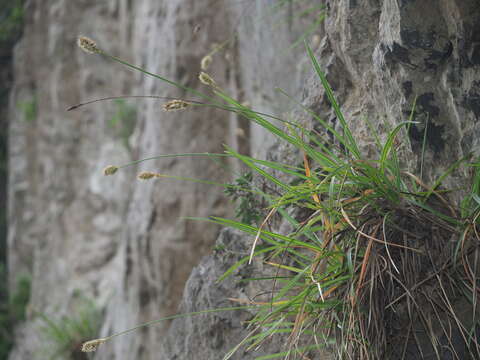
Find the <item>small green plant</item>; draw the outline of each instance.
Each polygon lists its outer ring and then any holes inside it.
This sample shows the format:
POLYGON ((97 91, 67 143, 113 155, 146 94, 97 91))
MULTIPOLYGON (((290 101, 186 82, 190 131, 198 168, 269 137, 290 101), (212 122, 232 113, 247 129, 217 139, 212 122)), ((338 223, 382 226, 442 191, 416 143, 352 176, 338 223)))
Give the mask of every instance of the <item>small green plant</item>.
POLYGON ((224 191, 226 195, 233 199, 237 203, 236 210, 236 217, 242 222, 249 225, 258 223, 261 217, 261 202, 252 190, 252 186, 253 176, 252 172, 247 172, 236 179, 232 185, 227 187, 224 191))
POLYGON ((23 120, 29 123, 31 123, 36 120, 37 114, 37 104, 36 97, 33 97, 32 99, 19 102, 17 105, 17 107, 21 112, 23 116, 23 120))
POLYGON ((89 339, 97 337, 102 323, 102 315, 100 310, 93 301, 84 299, 81 303, 70 316, 65 316, 59 319, 54 319, 43 314, 39 315, 45 324, 39 329, 45 340, 46 344, 45 352, 48 359, 52 360, 60 358, 62 359, 79 360, 87 359, 86 354, 81 351, 82 344, 89 339))
POLYGON ((2 10, 0 14, 1 18, 0 27, 0 44, 15 41, 21 33, 22 26, 24 15, 24 10, 23 8, 24 0, 15 0, 11 1, 7 0, 2 0, 0 3, 0 7, 2 10))
MULTIPOLYGON (((3 359, 7 358, 13 344, 14 340, 12 336, 12 332, 15 325, 25 320, 27 306, 29 302, 31 290, 31 277, 28 275, 22 275, 17 278, 15 290, 11 296, 2 297, 0 304, 0 358, 3 359)), ((4 282, 0 282, 0 294, 8 294, 7 283, 5 280, 4 282)), ((0 267, 1 278, 6 280, 6 275, 4 267, 0 267)))
POLYGON ((134 106, 130 105, 123 99, 115 99, 114 102, 115 106, 115 110, 114 114, 108 121, 108 127, 114 131, 115 135, 119 137, 126 148, 129 149, 129 138, 132 134, 135 128, 136 120, 136 109, 134 106))
POLYGON ((17 278, 16 287, 15 291, 10 299, 9 311, 13 321, 16 322, 20 322, 25 320, 26 312, 26 308, 28 304, 30 299, 31 289, 31 277, 28 275, 22 275, 17 278))

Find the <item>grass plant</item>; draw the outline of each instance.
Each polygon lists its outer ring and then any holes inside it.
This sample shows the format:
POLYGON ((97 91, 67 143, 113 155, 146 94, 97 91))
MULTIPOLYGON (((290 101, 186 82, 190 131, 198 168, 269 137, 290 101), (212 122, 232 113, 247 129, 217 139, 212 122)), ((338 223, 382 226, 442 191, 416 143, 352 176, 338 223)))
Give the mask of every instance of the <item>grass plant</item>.
POLYGON ((1 18, 0 27, 0 47, 5 45, 10 44, 17 40, 21 34, 23 21, 24 21, 24 0, 0 0, 0 6, 2 10, 0 14, 1 18))
POLYGON ((22 101, 17 104, 17 107, 21 112, 23 116, 23 120, 26 122, 30 123, 34 122, 37 116, 37 102, 36 97, 34 97, 30 100, 22 101))
POLYGON ((114 99, 115 106, 115 110, 113 116, 108 120, 107 125, 109 129, 113 130, 116 136, 121 139, 123 145, 130 150, 128 141, 134 130, 136 123, 136 117, 137 111, 135 107, 126 103, 125 99, 114 99))
POLYGON ((87 356, 81 351, 82 345, 87 340, 98 336, 102 320, 101 312, 93 301, 84 299, 80 305, 71 316, 65 316, 59 319, 52 318, 43 314, 38 314, 44 323, 40 330, 45 342, 45 347, 44 351, 47 358, 51 360, 60 359, 80 360, 87 359, 87 356))
MULTIPOLYGON (((219 281, 256 258, 271 266, 274 273, 271 291, 265 300, 250 302, 243 307, 208 309, 198 313, 177 315, 168 319, 204 313, 249 307, 256 308, 256 315, 249 323, 250 334, 224 356, 224 360, 231 358, 239 348, 253 351, 271 336, 289 334, 284 350, 261 358, 309 359, 326 346, 339 359, 404 359, 416 352, 424 358, 440 359, 448 354, 455 359, 477 359, 480 353, 478 340, 479 244, 478 219, 480 215, 480 167, 478 162, 468 156, 456 162, 441 176, 430 185, 423 182, 422 178, 405 168, 401 141, 414 121, 413 117, 396 125, 387 135, 373 133, 377 147, 377 157, 365 157, 309 45, 306 50, 338 121, 337 126, 332 126, 312 112, 306 109, 324 129, 324 135, 291 122, 274 123, 270 117, 244 106, 203 75, 203 82, 210 87, 216 99, 125 62, 98 49, 95 45, 91 50, 201 98, 205 103, 194 103, 200 106, 214 106, 233 112, 263 127, 278 138, 296 148, 303 165, 297 166, 256 159, 227 147, 224 154, 201 154, 209 156, 228 156, 238 159, 253 173, 270 183, 277 191, 269 193, 254 189, 266 201, 268 214, 260 224, 214 217, 205 220, 242 231, 252 237, 251 254, 232 266, 219 281), (460 206, 450 200, 451 190, 442 187, 443 181, 452 172, 465 165, 472 168, 473 185, 460 206), (275 213, 294 229, 286 235, 266 227, 275 213), (333 135, 334 141, 325 142, 326 132, 333 135), (465 307, 472 310, 464 316, 465 307)), ((99 344, 124 333, 165 320, 161 318, 100 340, 99 344)))
MULTIPOLYGON (((31 289, 31 277, 25 274, 17 277, 14 291, 8 297, 7 281, 0 283, 0 292, 1 296, 0 303, 0 358, 6 358, 14 343, 14 339, 12 332, 14 326, 24 321, 26 317, 27 307, 30 299, 31 289)), ((0 263, 0 276, 2 280, 6 280, 6 274, 5 267, 0 263)))

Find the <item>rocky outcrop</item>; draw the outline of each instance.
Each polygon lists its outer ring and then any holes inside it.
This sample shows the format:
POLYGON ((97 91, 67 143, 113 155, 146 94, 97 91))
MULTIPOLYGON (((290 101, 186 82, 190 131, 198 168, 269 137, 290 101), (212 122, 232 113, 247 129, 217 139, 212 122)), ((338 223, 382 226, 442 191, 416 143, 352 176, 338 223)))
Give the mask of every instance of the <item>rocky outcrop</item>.
MULTIPOLYGON (((115 333, 143 322, 175 313, 186 281, 193 265, 197 263, 200 257, 208 252, 217 233, 217 228, 203 222, 181 219, 186 216, 207 216, 213 214, 226 215, 226 202, 219 190, 212 186, 175 180, 160 180, 135 184, 125 220, 124 232, 120 244, 119 259, 121 266, 116 283, 116 291, 106 310, 105 333, 115 333)), ((215 17, 211 18, 206 2, 169 1, 165 2, 142 2, 136 10, 136 21, 132 35, 135 39, 135 60, 151 71, 195 89, 203 86, 198 79, 201 59, 211 48, 211 44, 224 42, 222 35, 228 32, 229 24, 221 2, 217 4, 215 17)), ((138 138, 138 158, 144 158, 152 155, 203 152, 218 153, 223 151, 223 144, 227 142, 230 132, 229 115, 214 109, 196 108, 182 112, 162 112, 158 102, 148 102, 142 110, 136 130, 138 138)), ((158 358, 158 346, 167 328, 168 322, 145 330, 140 334, 106 344, 104 348, 97 356, 101 359, 112 357, 130 359, 148 359, 158 358)), ((152 170, 168 174, 200 179, 221 181, 226 178, 219 164, 208 158, 192 157, 164 159, 141 164, 138 170, 152 170)), ((139 88, 139 93, 192 98, 188 93, 178 91, 154 78, 143 78, 139 88)), ((212 68, 212 74, 219 84, 228 84, 230 80, 225 59, 215 58, 212 68)))
MULTIPOLYGON (((227 279, 218 284, 218 279, 234 264, 249 253, 249 237, 237 231, 226 229, 221 232, 217 241, 214 253, 206 257, 202 261, 192 272, 186 284, 181 303, 178 310, 182 314, 242 305, 233 303, 230 299, 248 301, 250 294, 261 294, 270 282, 266 281, 254 283, 242 281, 265 271, 261 263, 256 262, 253 266, 246 266, 239 269, 227 279)), ((211 359, 220 358, 230 351, 252 331, 255 327, 248 327, 247 321, 252 319, 254 312, 245 310, 235 310, 195 316, 174 320, 164 341, 165 346, 162 352, 165 359, 211 359)), ((276 352, 281 348, 281 343, 286 338, 276 337, 261 347, 261 351, 255 351, 255 357, 276 352)), ((251 358, 251 354, 241 348, 231 359, 242 359, 251 358)))

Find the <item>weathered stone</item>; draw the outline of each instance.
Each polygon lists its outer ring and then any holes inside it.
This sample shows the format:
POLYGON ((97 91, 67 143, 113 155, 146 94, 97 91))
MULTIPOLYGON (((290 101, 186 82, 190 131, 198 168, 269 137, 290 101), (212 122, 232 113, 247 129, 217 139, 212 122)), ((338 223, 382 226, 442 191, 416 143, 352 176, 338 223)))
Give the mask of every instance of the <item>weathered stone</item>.
MULTIPOLYGON (((249 266, 243 266, 222 282, 217 281, 231 266, 244 257, 248 256, 251 237, 237 231, 224 229, 217 241, 214 253, 204 258, 200 264, 195 268, 187 281, 179 309, 180 313, 189 313, 212 309, 246 305, 228 299, 236 299, 246 302, 253 298, 260 302, 260 298, 254 296, 265 292, 265 286, 269 286, 270 282, 241 282, 242 279, 253 277, 255 273, 263 272, 263 266, 257 261, 249 266)), ((255 311, 241 310, 235 310, 200 315, 174 320, 164 342, 165 346, 162 352, 166 359, 208 359, 221 358, 231 350, 253 330, 254 326, 247 327, 247 321, 252 319, 255 311)), ((285 338, 277 337, 263 345, 260 350, 248 354, 243 347, 236 352, 232 359, 246 359, 280 351, 285 338)))

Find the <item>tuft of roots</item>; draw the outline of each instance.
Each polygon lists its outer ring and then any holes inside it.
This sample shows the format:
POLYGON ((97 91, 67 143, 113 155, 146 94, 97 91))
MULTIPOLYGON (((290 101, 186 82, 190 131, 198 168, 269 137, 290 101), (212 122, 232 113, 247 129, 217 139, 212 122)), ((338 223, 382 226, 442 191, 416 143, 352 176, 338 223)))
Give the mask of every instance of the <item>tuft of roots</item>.
POLYGON ((354 268, 352 280, 337 291, 338 298, 343 299, 341 308, 326 315, 335 326, 334 332, 340 340, 341 358, 360 359, 480 359, 480 332, 477 301, 480 293, 479 275, 480 271, 480 241, 475 222, 465 222, 466 230, 461 231, 447 219, 458 218, 454 209, 444 201, 428 204, 432 210, 410 203, 392 207, 387 204, 371 204, 361 209, 344 209, 352 228, 337 234, 334 242, 342 247, 346 253, 351 253, 354 268))

